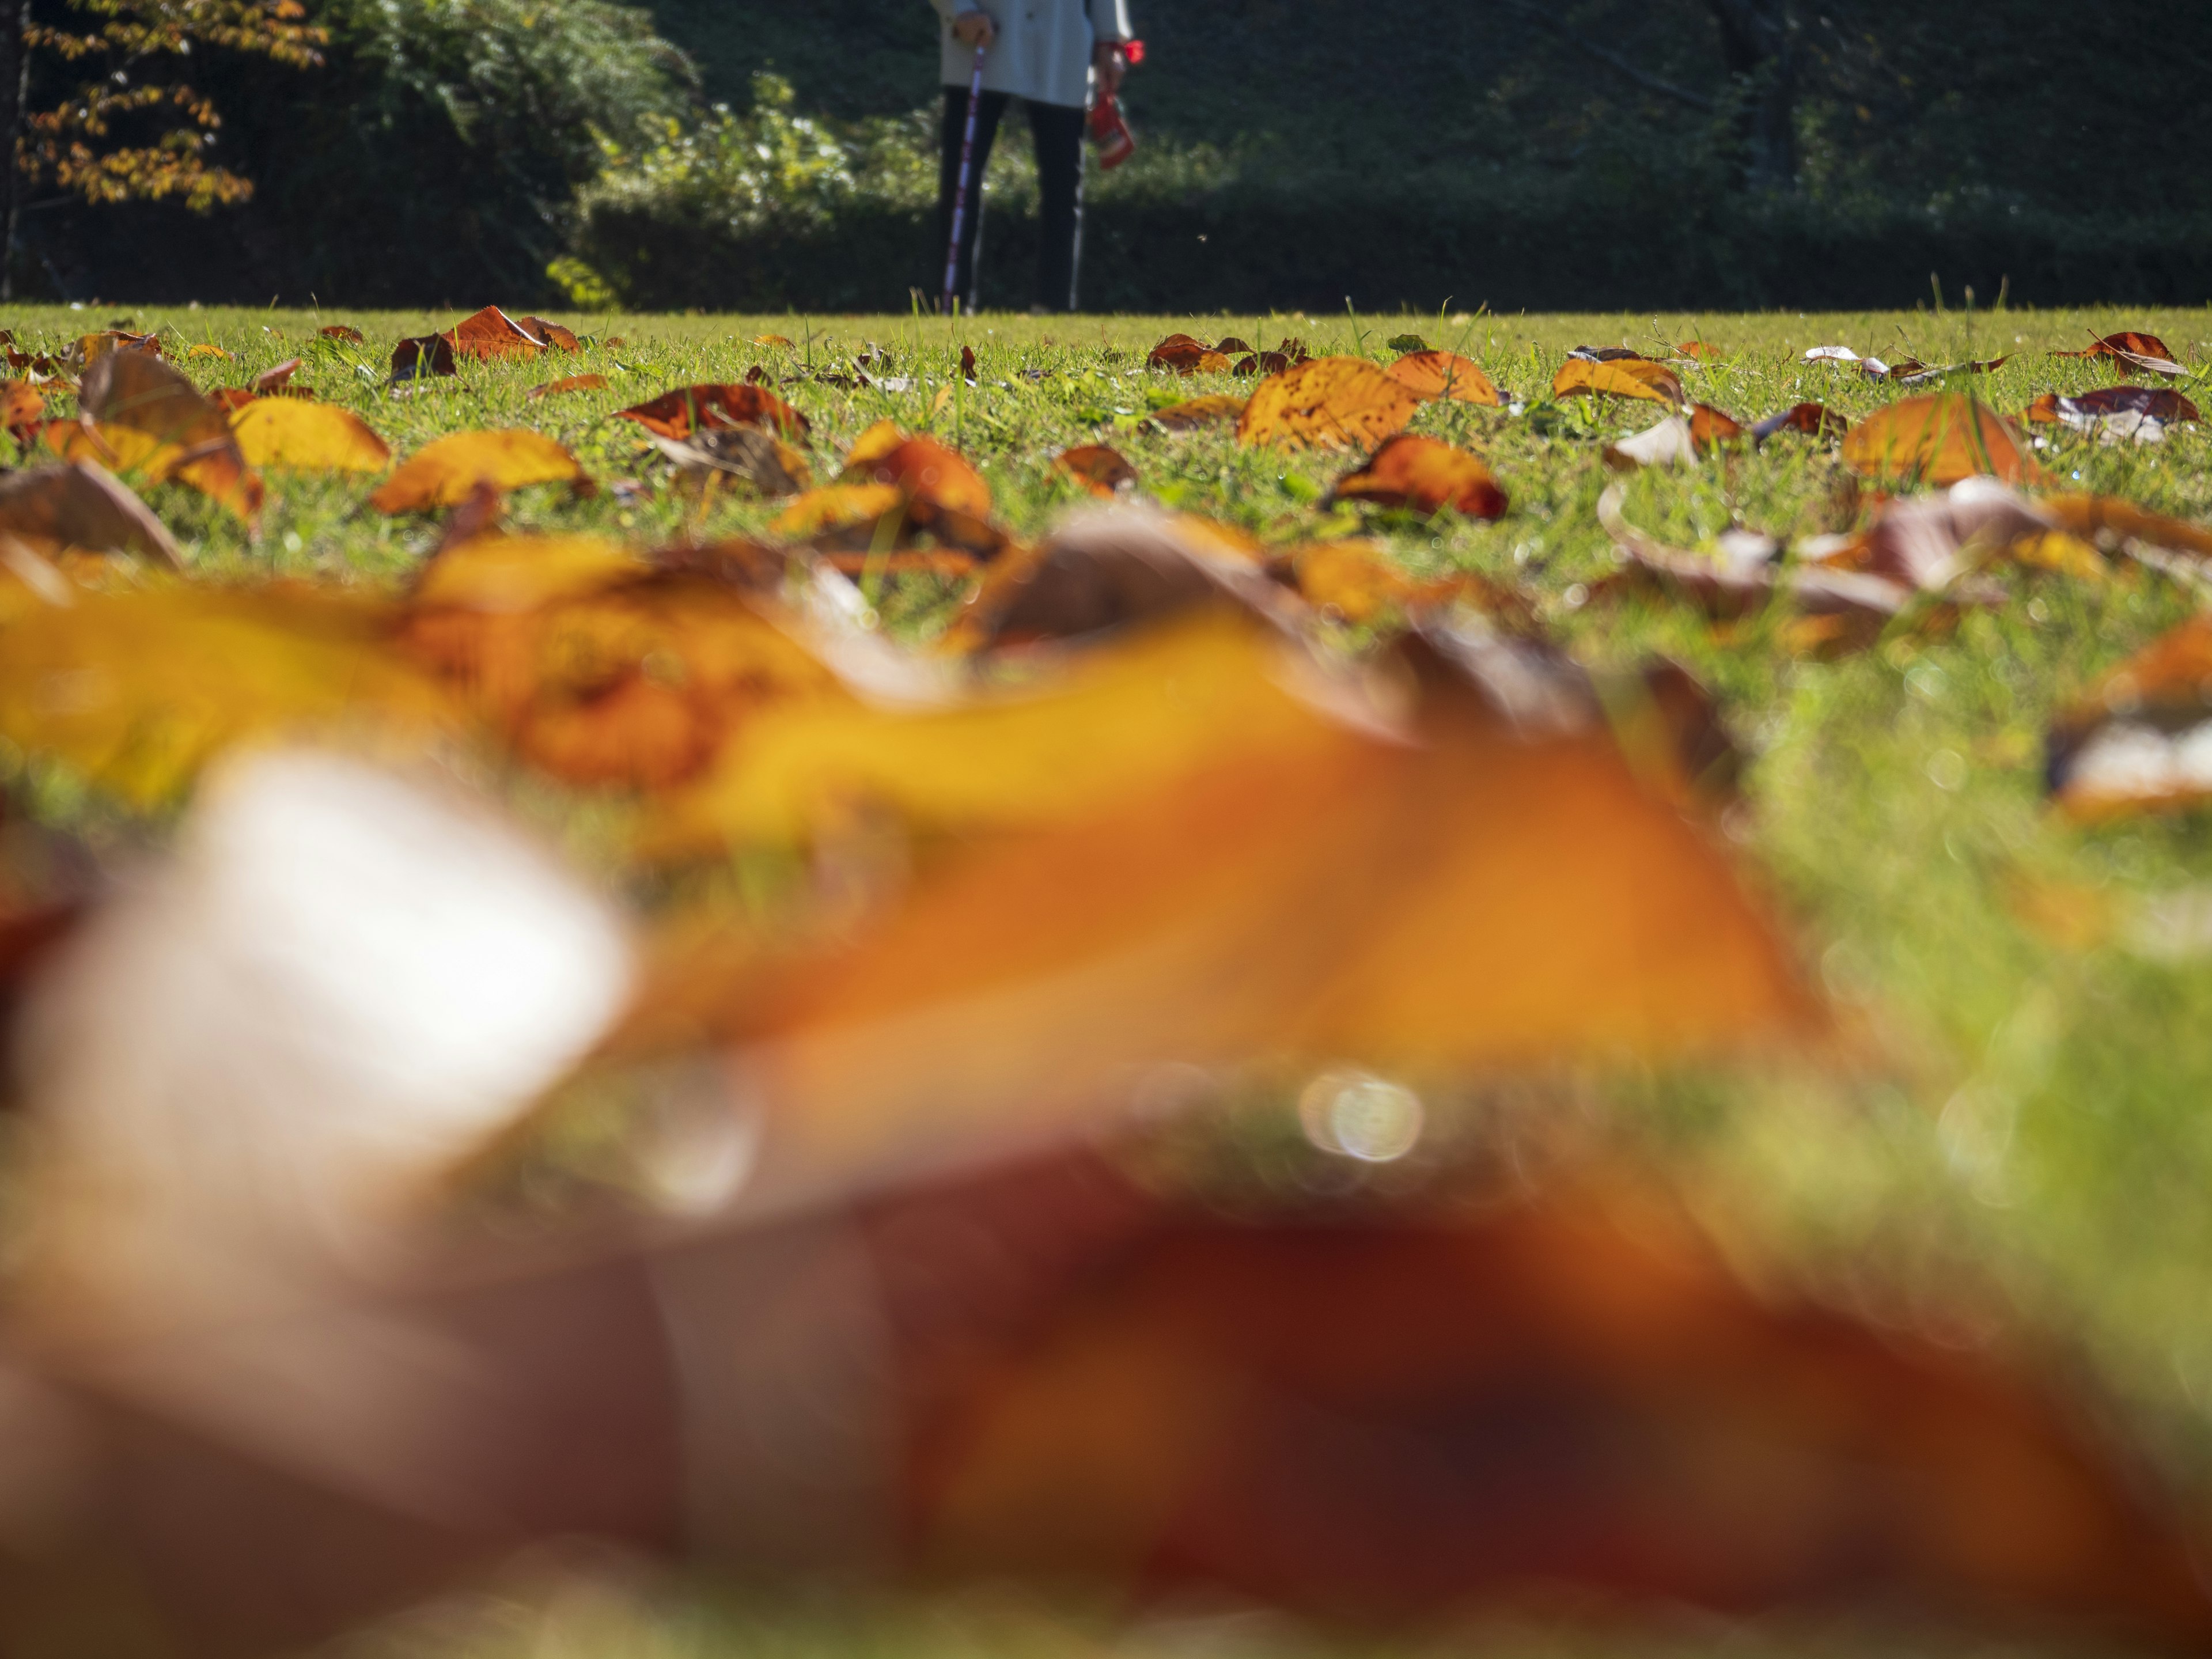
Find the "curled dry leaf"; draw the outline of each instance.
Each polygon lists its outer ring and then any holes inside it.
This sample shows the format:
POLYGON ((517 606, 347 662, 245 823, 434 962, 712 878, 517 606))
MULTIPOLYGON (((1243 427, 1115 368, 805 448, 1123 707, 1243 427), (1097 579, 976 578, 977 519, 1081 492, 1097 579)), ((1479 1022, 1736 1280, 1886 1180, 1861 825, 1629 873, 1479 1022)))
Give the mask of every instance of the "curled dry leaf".
POLYGON ((1689 422, 1679 416, 1668 416, 1639 434, 1607 445, 1601 455, 1605 465, 1617 471, 1630 471, 1646 466, 1682 466, 1694 464, 1700 455, 1689 422))
POLYGON ((70 604, 0 613, 0 732, 27 752, 58 757, 135 806, 149 807, 175 799, 213 757, 242 744, 302 740, 369 746, 379 753, 416 755, 437 738, 452 738, 463 724, 442 690, 391 653, 391 608, 345 592, 284 584, 250 589, 175 583, 139 591, 76 592, 70 604))
POLYGON ((1741 441, 1747 435, 1746 428, 1731 416, 1712 405, 1698 403, 1692 404, 1688 422, 1690 435, 1698 453, 1702 456, 1722 446, 1741 441))
POLYGON ((365 343, 365 337, 358 329, 344 325, 329 325, 319 327, 317 331, 319 337, 356 345, 365 343))
POLYGON ((922 512, 918 520, 923 528, 935 528, 931 519, 948 514, 979 521, 988 520, 993 503, 988 486, 962 456, 927 435, 908 435, 888 420, 877 422, 857 437, 848 455, 842 483, 894 485, 922 512))
POLYGON ((758 346, 775 349, 791 349, 794 343, 789 337, 775 333, 764 333, 752 337, 752 343, 758 346))
POLYGON ((0 475, 0 531, 28 542, 50 558, 72 549, 97 553, 129 553, 180 568, 183 556, 167 531, 136 495, 97 465, 79 462, 30 468, 0 475))
POLYGON ((64 355, 82 368, 115 351, 136 352, 157 356, 162 356, 162 348, 157 333, 136 334, 117 330, 106 330, 78 337, 64 355))
POLYGON ((391 451, 385 442, 355 414, 331 404, 286 399, 255 400, 231 415, 231 429, 246 461, 256 467, 306 471, 382 472, 391 465, 391 451))
POLYGON ((2023 543, 2037 542, 2055 526, 2053 520, 2003 484, 1986 476, 1965 478, 1941 495, 1895 499, 1883 503, 1865 531, 1813 538, 1798 548, 1801 559, 1831 571, 1859 570, 1920 592, 1943 592, 1954 599, 1989 604, 2002 600, 2002 592, 1967 580, 1973 571, 2023 543))
POLYGON ((2212 619, 2196 617, 2164 634, 2093 686, 2085 697, 2055 720, 2050 739, 2046 780, 2057 805, 2075 819, 2094 823, 2138 812, 2194 808, 2212 800, 2212 619))
POLYGON ((1109 498, 1121 491, 1135 488, 1139 477, 1137 470, 1119 452, 1105 445, 1085 445, 1066 449, 1055 458, 1054 467, 1093 495, 1109 498))
POLYGON ((1474 572, 1462 572, 1431 579, 1413 578, 1392 558, 1387 547, 1371 540, 1356 538, 1307 544, 1293 550, 1288 559, 1297 591, 1314 607, 1358 624, 1394 617, 1408 617, 1463 605, 1521 631, 1534 633, 1537 623, 1533 611, 1519 595, 1474 572))
POLYGON ((508 537, 494 532, 443 547, 422 570, 400 635, 404 651, 451 686, 526 762, 567 783, 657 789, 680 784, 706 765, 731 732, 760 708, 785 698, 847 696, 836 675, 741 589, 703 574, 660 572, 617 544, 584 537, 508 537))
POLYGON ((1707 364, 1725 361, 1726 354, 1720 349, 1700 339, 1680 343, 1674 348, 1680 356, 1702 364, 1707 364))
POLYGON ((1410 388, 1423 399, 1444 399, 1490 406, 1499 405, 1499 393, 1480 366, 1469 360, 1448 351, 1422 349, 1401 357, 1386 369, 1386 374, 1410 388))
POLYGON ((1645 355, 1625 346, 1577 346, 1567 354, 1568 361, 1581 361, 1596 363, 1651 361, 1645 355))
POLYGON ((486 307, 444 332, 402 339, 395 347, 391 364, 393 379, 454 374, 459 360, 532 357, 550 348, 573 350, 579 345, 573 333, 535 319, 515 319, 497 307, 486 307))
POLYGON ((2053 357, 2088 358, 2107 358, 2120 363, 2127 372, 2154 373, 2171 378, 2185 378, 2189 372, 2179 363, 2171 349, 2158 337, 2143 332, 2124 331, 2101 337, 2079 351, 2051 353, 2053 357))
POLYGON ((439 438, 411 455, 368 498, 370 506, 385 514, 428 512, 463 503, 480 484, 501 491, 541 483, 562 483, 586 489, 590 482, 576 459, 557 441, 531 430, 511 429, 471 429, 439 438))
POLYGON ((633 421, 664 438, 684 440, 698 430, 716 427, 757 427, 773 429, 787 441, 804 441, 811 431, 807 417, 763 386, 749 384, 707 384, 676 388, 647 402, 617 411, 615 417, 633 421))
POLYGON ((1231 367, 1229 359, 1218 350, 1188 335, 1174 334, 1163 340, 1147 355, 1146 368, 1166 368, 1184 375, 1200 373, 1227 373, 1231 367))
POLYGON ((1358 501, 1433 514, 1447 507, 1469 518, 1492 520, 1503 516, 1508 507, 1508 496, 1486 464, 1473 453, 1429 436, 1401 433, 1385 440, 1362 467, 1342 477, 1334 486, 1332 501, 1358 501))
POLYGON ((1816 402, 1802 402, 1778 413, 1763 418, 1748 428, 1754 441, 1760 443, 1780 432, 1791 431, 1815 437, 1840 439, 1850 430, 1850 423, 1844 416, 1816 402))
MULTIPOLYGON (((202 395, 186 377, 153 353, 132 349, 107 353, 87 368, 78 395, 82 417, 93 423, 84 434, 115 456, 119 466, 154 482, 174 478, 209 495, 250 523, 258 516, 264 493, 262 483, 245 462, 223 410, 202 395)), ((47 427, 47 445, 67 453, 70 446, 57 442, 56 425, 47 427)))
POLYGON ((588 373, 542 383, 531 388, 526 396, 532 400, 579 392, 607 390, 611 386, 607 375, 599 373, 588 373))
POLYGON ((2010 484, 2040 483, 2046 476, 2011 422, 1977 399, 1958 393, 1934 393, 1901 399, 1861 421, 1844 440, 1842 453, 1845 464, 1888 489, 1904 489, 1951 484, 1973 476, 1990 476, 2010 484))
POLYGON ((1263 573, 1259 545, 1232 527, 1133 501, 1072 513, 1042 545, 1010 554, 985 575, 947 640, 949 648, 969 652, 1094 635, 1209 605, 1242 606, 1280 626, 1291 626, 1292 600, 1263 573))
POLYGON ((313 396, 304 388, 295 388, 290 384, 303 363, 303 359, 294 357, 255 375, 247 388, 256 398, 280 394, 313 396))
POLYGON ((1238 359, 1233 366, 1232 374, 1239 377, 1250 377, 1255 375, 1270 375, 1282 372, 1291 366, 1291 359, 1285 354, 1276 350, 1253 354, 1238 359))
POLYGON ((2040 497, 2036 506, 2061 532, 2108 553, 2125 553, 2157 563, 2152 555, 2166 552, 2187 556, 2191 561, 2212 560, 2212 529, 2151 512, 2118 498, 2081 493, 2062 493, 2040 497))
POLYGON ((1901 386, 1915 386, 1930 383, 1957 374, 1984 374, 1994 372, 2009 360, 2008 356, 2002 356, 1996 359, 1966 362, 1930 368, 1915 362, 1902 363, 1889 368, 1888 377, 1901 386))
POLYGON ((1404 428, 1419 410, 1421 399, 1410 389, 1363 357, 1334 356, 1308 360, 1258 383, 1237 422, 1237 441, 1242 445, 1297 449, 1309 447, 1371 449, 1404 428))
POLYGON ((1247 401, 1228 394, 1209 394, 1153 410, 1148 418, 1168 431, 1187 431, 1218 424, 1233 423, 1242 417, 1247 401))
POLYGON ((2107 443, 2126 439, 2140 443, 2163 442, 2167 425, 2200 420, 2199 411, 2192 402, 2172 390, 2113 386, 2073 396, 2045 392, 2035 399, 2023 414, 2030 422, 2060 424, 2069 430, 2107 443))
POLYGON ((1554 398, 1583 395, 1600 395, 1679 404, 1685 400, 1680 378, 1668 366, 1631 356, 1599 362, 1571 356, 1555 375, 1552 388, 1554 398))
POLYGON ((1231 335, 1224 337, 1216 343, 1212 349, 1224 356, 1253 354, 1256 348, 1239 337, 1231 335))
POLYGON ((803 453, 768 432, 748 427, 714 427, 698 431, 689 439, 678 442, 649 432, 648 440, 662 454, 687 473, 715 473, 742 478, 771 498, 793 495, 811 486, 812 471, 803 453))

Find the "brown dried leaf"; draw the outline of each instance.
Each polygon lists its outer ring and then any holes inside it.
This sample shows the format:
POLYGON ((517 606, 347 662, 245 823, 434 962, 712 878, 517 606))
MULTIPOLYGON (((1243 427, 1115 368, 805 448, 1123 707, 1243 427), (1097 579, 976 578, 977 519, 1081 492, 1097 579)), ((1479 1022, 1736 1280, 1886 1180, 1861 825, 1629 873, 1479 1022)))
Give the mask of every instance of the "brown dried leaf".
POLYGON ((1153 410, 1148 418, 1168 431, 1188 431, 1212 425, 1231 423, 1241 418, 1246 406, 1246 401, 1228 394, 1209 394, 1153 410))
POLYGON ((1492 520, 1503 516, 1508 507, 1508 496, 1486 464, 1473 453, 1426 435, 1400 433, 1386 440, 1363 466, 1337 481, 1331 501, 1361 501, 1431 514, 1448 507, 1468 518, 1492 520))
POLYGON ((531 400, 586 391, 609 390, 611 383, 605 374, 588 373, 539 384, 531 388, 526 395, 531 400))
POLYGON ((1134 488, 1139 479, 1137 471, 1119 452, 1105 445, 1085 445, 1066 449, 1055 458, 1054 468, 1094 495, 1109 499, 1119 492, 1134 488))
POLYGON ((807 417, 763 386, 749 384, 703 384, 673 389, 651 400, 617 412, 616 418, 631 420, 665 438, 684 440, 696 430, 715 427, 771 427, 787 441, 804 441, 811 431, 807 417))

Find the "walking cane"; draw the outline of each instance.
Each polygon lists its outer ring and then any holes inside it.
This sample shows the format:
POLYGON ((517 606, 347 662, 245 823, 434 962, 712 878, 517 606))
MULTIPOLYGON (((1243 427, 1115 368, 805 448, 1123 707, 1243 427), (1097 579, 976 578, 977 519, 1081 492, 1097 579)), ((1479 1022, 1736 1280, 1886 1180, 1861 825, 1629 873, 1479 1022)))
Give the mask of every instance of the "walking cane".
POLYGON ((975 50, 970 83, 943 288, 941 311, 949 315, 954 311, 960 247, 972 180, 973 153, 988 45, 979 45, 975 50))

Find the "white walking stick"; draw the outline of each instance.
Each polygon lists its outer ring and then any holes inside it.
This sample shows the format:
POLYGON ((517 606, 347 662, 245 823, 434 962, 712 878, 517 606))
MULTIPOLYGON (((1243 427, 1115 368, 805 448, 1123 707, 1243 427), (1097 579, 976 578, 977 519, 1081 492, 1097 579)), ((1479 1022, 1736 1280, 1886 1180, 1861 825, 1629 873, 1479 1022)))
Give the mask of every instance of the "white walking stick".
POLYGON ((974 147, 988 44, 977 46, 973 64, 943 287, 942 311, 948 315, 954 312, 960 250, 972 179, 974 147))

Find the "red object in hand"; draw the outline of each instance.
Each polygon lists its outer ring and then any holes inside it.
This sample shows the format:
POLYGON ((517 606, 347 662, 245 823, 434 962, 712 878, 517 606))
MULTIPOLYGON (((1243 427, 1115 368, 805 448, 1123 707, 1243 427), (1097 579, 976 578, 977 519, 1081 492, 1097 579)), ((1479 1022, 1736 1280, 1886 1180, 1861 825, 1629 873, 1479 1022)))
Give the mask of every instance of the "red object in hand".
POLYGON ((1145 53, 1145 43, 1139 39, 1133 39, 1120 43, 1126 60, 1131 66, 1143 63, 1145 53))
POLYGON ((1100 167, 1109 171, 1126 161, 1136 148, 1136 140, 1121 113, 1116 99, 1102 91, 1089 116, 1089 133, 1098 146, 1100 167))

